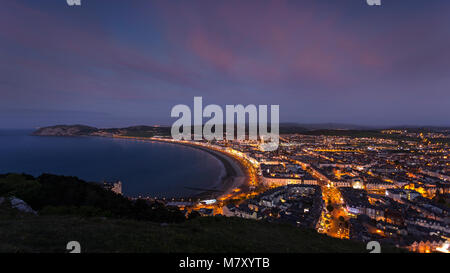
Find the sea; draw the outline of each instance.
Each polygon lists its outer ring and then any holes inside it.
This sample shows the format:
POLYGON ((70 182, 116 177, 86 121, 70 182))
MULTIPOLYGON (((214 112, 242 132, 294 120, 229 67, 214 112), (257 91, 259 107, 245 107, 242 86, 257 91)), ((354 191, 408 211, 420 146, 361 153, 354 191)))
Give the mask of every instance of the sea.
POLYGON ((86 181, 102 183, 104 181, 114 182, 120 180, 122 184, 122 191, 125 196, 134 197, 143 196, 163 198, 169 198, 192 197, 207 189, 212 189, 220 183, 225 175, 225 168, 219 159, 207 152, 188 146, 168 143, 97 137, 79 137, 31 136, 32 130, 24 130, 0 130, 0 174, 7 173, 24 173, 36 176, 46 173, 70 176, 75 176, 86 181))

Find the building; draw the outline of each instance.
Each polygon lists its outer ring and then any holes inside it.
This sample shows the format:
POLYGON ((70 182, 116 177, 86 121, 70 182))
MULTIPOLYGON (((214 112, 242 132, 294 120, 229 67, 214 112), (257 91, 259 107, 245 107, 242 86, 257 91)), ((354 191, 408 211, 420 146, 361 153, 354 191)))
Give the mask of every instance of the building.
POLYGON ((410 201, 415 199, 416 198, 421 196, 422 195, 418 192, 412 190, 402 189, 387 189, 386 192, 386 196, 391 198, 397 201, 404 199, 410 200, 410 201))
POLYGON ((108 182, 104 181, 103 184, 103 188, 104 188, 113 192, 117 194, 118 194, 122 195, 122 183, 121 181, 113 182, 108 182))

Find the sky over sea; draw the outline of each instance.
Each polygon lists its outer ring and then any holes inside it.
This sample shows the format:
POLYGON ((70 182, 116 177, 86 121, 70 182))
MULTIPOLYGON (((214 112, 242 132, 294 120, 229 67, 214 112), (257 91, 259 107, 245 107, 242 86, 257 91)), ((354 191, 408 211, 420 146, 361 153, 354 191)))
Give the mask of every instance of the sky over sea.
POLYGON ((178 103, 193 105, 193 96, 203 96, 203 104, 279 104, 281 122, 322 123, 330 122, 380 126, 403 125, 450 125, 450 0, 382 0, 382 7, 368 6, 365 0, 295 0, 291 1, 235 0, 202 1, 198 0, 135 0, 131 1, 109 0, 82 0, 81 7, 68 6, 65 0, 0 0, 0 128, 27 128, 59 124, 84 124, 101 127, 114 127, 143 124, 170 124, 176 119, 170 118, 171 108, 178 103))

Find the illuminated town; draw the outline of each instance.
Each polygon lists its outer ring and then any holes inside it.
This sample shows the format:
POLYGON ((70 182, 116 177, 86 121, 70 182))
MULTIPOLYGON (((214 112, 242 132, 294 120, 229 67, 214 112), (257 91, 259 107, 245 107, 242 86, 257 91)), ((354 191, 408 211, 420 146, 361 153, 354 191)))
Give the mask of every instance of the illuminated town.
MULTIPOLYGON (((0 0, 0 253, 133 253, 146 267, 178 272, 227 271, 281 271, 280 266, 300 270, 309 266, 322 269, 343 267, 342 254, 364 254, 376 260, 394 252, 412 258, 446 257, 450 248, 450 0, 353 0, 222 0, 146 0, 118 1, 68 0, 0 0), (311 254, 329 254, 314 262, 311 254), (330 256, 340 259, 337 263, 327 262, 330 256)), ((94 258, 104 271, 104 265, 138 265, 137 262, 94 258)), ((419 260, 403 262, 395 255, 395 263, 401 266, 420 264, 419 260)), ((12 268, 25 263, 23 257, 12 268)), ((446 263, 436 261, 439 270, 446 263)), ((355 268, 352 257, 345 258, 355 268)), ((55 263, 45 261, 45 268, 55 263)))
POLYGON ((448 241, 450 236, 449 215, 449 199, 450 185, 448 132, 410 132, 406 130, 383 130, 380 137, 365 137, 288 134, 281 135, 279 149, 273 152, 264 152, 257 141, 178 141, 163 137, 138 138, 114 135, 119 138, 128 138, 144 141, 166 141, 195 146, 221 153, 235 160, 245 172, 245 177, 238 177, 234 179, 245 179, 241 185, 220 194, 212 192, 209 199, 176 199, 166 198, 162 200, 168 206, 177 206, 188 214, 195 210, 203 216, 221 215, 273 222, 289 223, 298 226, 309 227, 333 237, 367 242, 373 240, 419 253, 448 252, 448 241))

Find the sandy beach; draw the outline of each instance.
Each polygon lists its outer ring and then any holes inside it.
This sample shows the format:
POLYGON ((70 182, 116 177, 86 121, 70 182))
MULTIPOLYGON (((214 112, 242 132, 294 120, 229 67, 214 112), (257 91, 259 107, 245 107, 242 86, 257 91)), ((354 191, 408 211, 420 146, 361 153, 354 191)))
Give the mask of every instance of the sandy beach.
POLYGON ((234 189, 244 185, 247 180, 247 177, 245 173, 245 168, 235 159, 221 152, 193 145, 188 145, 202 150, 211 154, 217 158, 221 161, 224 167, 226 172, 226 176, 222 179, 221 184, 212 189, 222 191, 221 193, 217 192, 210 193, 206 192, 199 194, 200 197, 207 196, 216 198, 221 195, 225 195, 231 193, 234 189))
POLYGON ((223 152, 218 151, 210 149, 206 147, 188 143, 184 143, 168 141, 161 139, 146 139, 152 141, 170 143, 174 144, 183 145, 194 148, 202 150, 216 157, 223 165, 225 169, 226 175, 219 184, 214 185, 203 192, 195 195, 196 198, 204 199, 211 198, 217 198, 223 195, 226 195, 230 193, 235 189, 240 187, 248 181, 248 177, 246 173, 245 167, 237 160, 223 152))

